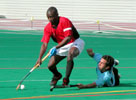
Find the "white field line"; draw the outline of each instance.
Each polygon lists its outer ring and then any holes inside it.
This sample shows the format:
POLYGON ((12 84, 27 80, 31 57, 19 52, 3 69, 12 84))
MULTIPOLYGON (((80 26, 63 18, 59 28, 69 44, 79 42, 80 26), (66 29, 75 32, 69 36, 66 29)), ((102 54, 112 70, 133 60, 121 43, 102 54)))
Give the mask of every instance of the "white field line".
POLYGON ((136 32, 136 29, 134 29, 122 28, 118 26, 114 26, 109 24, 102 23, 103 25, 114 28, 123 30, 128 31, 132 31, 136 32))

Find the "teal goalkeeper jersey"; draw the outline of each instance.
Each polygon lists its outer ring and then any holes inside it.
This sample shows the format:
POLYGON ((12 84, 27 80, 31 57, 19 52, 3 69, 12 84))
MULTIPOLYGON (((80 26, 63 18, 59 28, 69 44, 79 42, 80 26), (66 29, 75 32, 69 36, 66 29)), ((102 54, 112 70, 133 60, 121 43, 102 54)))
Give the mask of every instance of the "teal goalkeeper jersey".
POLYGON ((97 86, 97 87, 101 87, 105 85, 108 86, 114 86, 115 84, 115 77, 113 71, 113 69, 110 70, 102 73, 99 69, 98 66, 99 63, 102 57, 102 55, 98 53, 95 53, 94 58, 93 56, 94 59, 97 63, 96 71, 97 75, 97 80, 95 81, 97 86))

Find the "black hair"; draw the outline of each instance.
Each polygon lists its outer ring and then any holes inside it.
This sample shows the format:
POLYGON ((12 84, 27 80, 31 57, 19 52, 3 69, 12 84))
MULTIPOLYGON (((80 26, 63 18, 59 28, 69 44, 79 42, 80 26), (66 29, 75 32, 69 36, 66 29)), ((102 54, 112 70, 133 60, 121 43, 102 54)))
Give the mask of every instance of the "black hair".
POLYGON ((47 14, 49 12, 53 12, 53 13, 58 15, 58 11, 57 8, 52 6, 53 7, 49 7, 47 11, 47 14))
POLYGON ((107 61, 106 66, 109 66, 111 68, 109 70, 113 67, 114 63, 114 58, 113 57, 108 55, 103 55, 105 56, 101 57, 107 61))

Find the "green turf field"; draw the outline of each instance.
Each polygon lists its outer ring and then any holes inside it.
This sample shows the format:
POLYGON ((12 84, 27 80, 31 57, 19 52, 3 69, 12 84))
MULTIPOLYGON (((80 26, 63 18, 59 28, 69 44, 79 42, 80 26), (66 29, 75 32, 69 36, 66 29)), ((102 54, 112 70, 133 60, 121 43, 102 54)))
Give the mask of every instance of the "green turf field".
MULTIPOLYGON (((49 58, 44 61, 40 68, 36 69, 32 73, 23 83, 25 85, 25 89, 16 91, 16 87, 21 80, 35 64, 37 60, 39 54, 41 43, 40 41, 42 37, 42 31, 16 31, 0 30, 0 99, 7 100, 23 99, 23 100, 27 99, 48 100, 61 100, 59 99, 67 100, 71 99, 73 100, 77 99, 84 100, 123 100, 135 100, 136 96, 136 74, 135 76, 136 70, 136 52, 135 54, 136 48, 136 32, 111 31, 107 31, 100 33, 92 31, 80 31, 81 38, 85 41, 86 45, 84 50, 81 55, 75 58, 75 66, 71 75, 71 80, 70 84, 74 84, 79 83, 87 84, 92 82, 96 80, 96 71, 95 73, 96 62, 87 55, 86 48, 93 48, 94 52, 97 52, 110 55, 114 57, 120 61, 118 68, 121 75, 121 85, 116 87, 106 87, 102 88, 84 89, 80 90, 76 87, 70 88, 66 88, 56 89, 55 88, 53 92, 49 92, 50 88, 49 84, 52 77, 52 75, 46 67, 48 63, 49 58)), ((66 58, 58 65, 58 69, 64 76, 65 74, 66 58)), ((47 51, 56 44, 51 40, 47 51)), ((62 79, 57 83, 62 85, 62 79)))

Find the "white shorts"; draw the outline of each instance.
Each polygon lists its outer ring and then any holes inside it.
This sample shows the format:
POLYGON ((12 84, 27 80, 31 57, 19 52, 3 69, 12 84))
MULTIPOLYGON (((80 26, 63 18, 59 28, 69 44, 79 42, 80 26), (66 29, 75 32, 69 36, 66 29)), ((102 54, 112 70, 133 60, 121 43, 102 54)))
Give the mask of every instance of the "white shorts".
POLYGON ((79 38, 77 39, 72 43, 66 45, 58 49, 57 48, 57 52, 56 55, 63 56, 67 56, 68 55, 68 51, 69 51, 71 47, 75 47, 78 48, 79 52, 81 53, 84 48, 85 43, 84 42, 82 39, 79 38))

